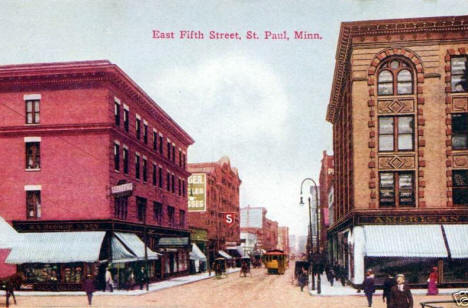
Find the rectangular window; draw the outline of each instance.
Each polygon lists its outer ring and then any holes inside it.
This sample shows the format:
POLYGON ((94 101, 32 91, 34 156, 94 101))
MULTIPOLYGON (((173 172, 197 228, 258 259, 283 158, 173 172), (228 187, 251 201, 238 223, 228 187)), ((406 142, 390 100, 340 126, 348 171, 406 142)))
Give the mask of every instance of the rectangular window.
POLYGON ((114 102, 114 108, 115 124, 116 126, 120 126, 120 104, 116 102, 114 102))
POLYGON ((157 202, 153 202, 153 217, 157 224, 161 225, 162 224, 163 214, 163 207, 162 203, 157 202))
POLYGON ((175 161, 176 157, 175 159, 175 147, 173 144, 172 149, 172 157, 171 158, 174 163, 175 163, 176 159, 175 161))
POLYGON ((183 164, 182 168, 183 166, 184 170, 186 166, 186 156, 184 152, 182 160, 183 164))
POLYGON ((171 159, 171 151, 172 153, 171 148, 171 144, 168 140, 167 145, 167 157, 170 161, 171 159))
POLYGON ((158 136, 156 131, 153 131, 153 150, 156 151, 157 149, 157 142, 158 136))
POLYGON ((152 169, 152 182, 153 186, 156 186, 157 182, 156 184, 157 176, 157 168, 156 164, 153 164, 152 169))
POLYGON ((181 180, 179 177, 178 182, 178 195, 181 196, 182 194, 182 189, 181 180))
POLYGON ((149 143, 148 142, 148 125, 145 123, 144 122, 143 138, 145 144, 149 143))
POLYGON ((126 132, 129 132, 129 111, 128 109, 124 109, 124 128, 126 132))
POLYGON ((174 207, 170 206, 167 206, 168 223, 170 227, 175 225, 175 216, 174 218, 175 211, 174 207))
POLYGON ((468 72, 467 65, 468 65, 467 56, 459 56, 451 58, 451 86, 452 92, 467 92, 468 90, 467 76, 468 72))
POLYGON ((171 192, 174 193, 175 193, 175 176, 173 175, 171 175, 171 192))
POLYGON ((41 191, 39 190, 32 190, 30 191, 26 191, 26 217, 29 219, 36 218, 40 218, 41 216, 41 191))
POLYGON ((179 159, 178 157, 179 160, 179 167, 182 167, 182 153, 180 149, 179 148, 178 155, 179 159))
POLYGON ((186 227, 185 226, 185 211, 183 210, 179 210, 179 226, 182 228, 186 227))
POLYGON ((136 135, 137 139, 140 139, 141 135, 141 119, 137 118, 136 119, 135 125, 136 135))
POLYGON ((123 170, 125 174, 128 174, 128 170, 129 164, 128 165, 129 160, 128 153, 128 149, 124 147, 123 152, 123 170))
POLYGON ((388 151, 406 151, 414 149, 414 121, 413 116, 399 116, 397 117, 379 117, 379 151, 383 152, 388 151))
POLYGON ((380 187, 379 191, 380 207, 398 207, 415 206, 415 195, 414 172, 380 172, 380 187))
POLYGON ((163 136, 159 136, 159 153, 162 154, 163 154, 163 136))
POLYGON ((468 170, 454 170, 452 171, 453 193, 453 203, 456 205, 468 205, 468 170))
POLYGON ((40 122, 40 100, 27 100, 25 101, 26 107, 26 124, 39 124, 40 122))
POLYGON ((140 157, 141 156, 137 155, 135 157, 135 175, 136 179, 140 179, 140 157))
POLYGON ((120 148, 119 144, 115 143, 114 144, 114 169, 117 171, 121 170, 120 169, 120 148))
POLYGON ((170 179, 171 179, 169 172, 167 172, 166 177, 166 190, 169 191, 170 191, 171 187, 170 179))
POLYGON ((147 180, 147 159, 145 158, 143 158, 143 181, 146 182, 147 180))
POLYGON ((27 142, 25 143, 26 151, 26 169, 30 170, 33 169, 40 169, 40 142, 27 142))
POLYGON ((159 188, 162 188, 163 186, 163 170, 160 166, 159 168, 158 173, 159 177, 158 175, 158 184, 159 188))
POLYGON ((186 195, 186 187, 185 180, 183 180, 182 183, 182 196, 185 197, 186 195))
POLYGON ((146 209, 147 201, 145 198, 137 197, 136 196, 137 214, 137 219, 140 221, 145 221, 146 219, 146 209))
POLYGON ((455 150, 463 150, 468 149, 468 113, 455 113, 451 115, 452 119, 452 148, 455 150))
POLYGON ((124 220, 127 218, 128 206, 128 197, 124 196, 120 197, 115 197, 114 202, 114 217, 118 219, 124 220))

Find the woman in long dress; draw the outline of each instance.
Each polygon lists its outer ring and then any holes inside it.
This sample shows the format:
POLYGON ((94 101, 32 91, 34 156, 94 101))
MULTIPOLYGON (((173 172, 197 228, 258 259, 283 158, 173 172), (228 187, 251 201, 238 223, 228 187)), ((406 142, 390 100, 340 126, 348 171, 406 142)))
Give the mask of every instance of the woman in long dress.
POLYGON ((433 267, 431 272, 428 278, 428 290, 427 295, 437 295, 438 293, 438 286, 437 288, 438 280, 438 269, 437 267, 433 267))

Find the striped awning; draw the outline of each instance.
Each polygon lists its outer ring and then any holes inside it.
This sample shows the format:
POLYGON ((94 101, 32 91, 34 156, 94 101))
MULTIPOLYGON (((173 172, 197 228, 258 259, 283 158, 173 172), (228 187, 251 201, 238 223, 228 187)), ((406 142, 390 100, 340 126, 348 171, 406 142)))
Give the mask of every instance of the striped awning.
POLYGON ((8 223, 1 217, 0 218, 0 249, 7 249, 12 248, 22 242, 22 237, 20 233, 16 232, 16 230, 8 223))
POLYGON ((104 231, 98 232, 55 232, 33 233, 22 233, 23 240, 18 246, 13 248, 6 260, 6 263, 11 264, 34 263, 60 263, 83 262, 90 263, 98 261, 102 243, 105 235, 104 231))
POLYGON ((373 257, 415 257, 438 258, 448 257, 448 253, 445 244, 441 227, 440 225, 374 225, 368 226, 364 226, 365 244, 365 250, 366 256, 373 257))
POLYGON ((443 225, 445 232, 449 249, 451 254, 451 257, 455 259, 468 258, 468 225, 443 225))
MULTIPOLYGON (((115 235, 137 258, 139 260, 145 260, 145 244, 136 234, 132 233, 124 233, 116 232, 115 235)), ((147 255, 149 260, 157 260, 160 254, 154 251, 147 247, 147 255)))
POLYGON ((232 258, 229 254, 222 250, 219 250, 218 253, 220 256, 226 259, 232 259, 232 258))
POLYGON ((206 262, 207 260, 206 256, 205 255, 195 243, 192 243, 192 250, 190 253, 190 260, 198 260, 206 262))

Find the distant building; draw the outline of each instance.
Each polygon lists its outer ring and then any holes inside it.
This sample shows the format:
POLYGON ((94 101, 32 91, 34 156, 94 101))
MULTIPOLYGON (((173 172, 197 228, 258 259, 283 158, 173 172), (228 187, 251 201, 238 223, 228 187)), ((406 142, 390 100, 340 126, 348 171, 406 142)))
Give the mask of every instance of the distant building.
POLYGON ((327 231, 330 224, 330 206, 329 201, 330 191, 332 191, 333 183, 334 168, 333 161, 333 155, 328 155, 326 151, 323 151, 323 157, 321 163, 321 167, 319 179, 320 195, 321 219, 321 223, 320 232, 321 236, 320 241, 322 251, 323 250, 328 250, 327 241, 327 231))
POLYGON ((239 199, 239 191, 241 183, 237 169, 231 166, 230 161, 228 157, 222 157, 219 161, 215 162, 197 163, 192 163, 188 164, 188 170, 192 174, 189 178, 189 188, 188 213, 189 227, 194 230, 197 229, 202 229, 206 230, 206 239, 200 238, 207 242, 204 252, 211 261, 217 256, 219 251, 240 246, 240 222, 239 199), (233 222, 228 223, 229 219, 233 222))
POLYGON ((256 234, 257 238, 257 248, 266 250, 275 249, 278 243, 278 223, 267 218, 266 216, 267 210, 263 207, 251 207, 250 205, 241 209, 241 232, 248 233, 256 234))
POLYGON ((284 226, 280 226, 279 228, 278 226, 278 243, 277 248, 284 251, 285 253, 289 255, 290 253, 289 233, 289 227, 284 226))

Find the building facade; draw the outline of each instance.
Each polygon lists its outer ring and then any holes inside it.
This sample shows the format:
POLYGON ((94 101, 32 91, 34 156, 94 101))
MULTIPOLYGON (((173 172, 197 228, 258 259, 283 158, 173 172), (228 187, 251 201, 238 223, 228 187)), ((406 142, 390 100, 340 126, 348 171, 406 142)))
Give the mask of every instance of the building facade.
POLYGON ((199 228, 207 230, 207 248, 205 251, 209 260, 213 260, 217 255, 219 250, 225 250, 229 248, 240 246, 240 224, 239 201, 239 191, 241 183, 237 169, 231 166, 230 161, 228 157, 222 157, 219 161, 215 162, 201 163, 194 163, 188 164, 188 170, 192 174, 189 179, 189 189, 188 214, 189 224, 191 228, 199 228))
POLYGON ((468 281, 465 269, 468 265, 468 149, 468 88, 467 84, 468 46, 468 16, 351 22, 342 23, 337 48, 335 70, 327 120, 333 124, 335 176, 334 187, 334 218, 328 232, 335 252, 335 260, 348 269, 348 277, 354 285, 363 282, 365 268, 373 268, 379 279, 384 271, 403 272, 411 284, 425 284, 431 267, 437 265, 441 284, 456 284, 468 281))
POLYGON ((328 155, 326 151, 323 151, 323 157, 321 163, 321 167, 319 179, 320 197, 321 218, 320 237, 320 247, 322 251, 328 251, 327 242, 327 231, 330 224, 330 201, 329 197, 332 190, 333 184, 334 167, 333 162, 333 155, 328 155))
POLYGON ((247 207, 241 208, 241 232, 255 234, 257 241, 256 246, 257 250, 269 250, 276 249, 278 244, 278 222, 271 220, 266 217, 267 212, 266 208, 262 207, 251 207, 249 204, 247 207))
POLYGON ((290 253, 289 233, 289 227, 284 226, 280 226, 279 228, 278 226, 278 243, 277 248, 284 251, 288 256, 290 253))
MULTIPOLYGON (((107 61, 86 61, 78 62, 0 66, 0 100, 4 110, 0 117, 0 135, 2 139, 0 147, 2 175, 7 179, 0 184, 1 202, 0 215, 19 232, 49 232, 104 231, 110 234, 117 232, 136 234, 141 240, 145 238, 149 248, 163 254, 152 268, 151 278, 159 279, 187 271, 188 251, 190 247, 187 219, 187 182, 189 174, 186 168, 187 148, 195 141, 133 81, 118 66, 107 61)), ((60 274, 59 280, 66 276, 62 269, 60 274)), ((108 262, 113 261, 110 253, 108 262)), ((68 243, 62 243, 65 250, 68 243)))

